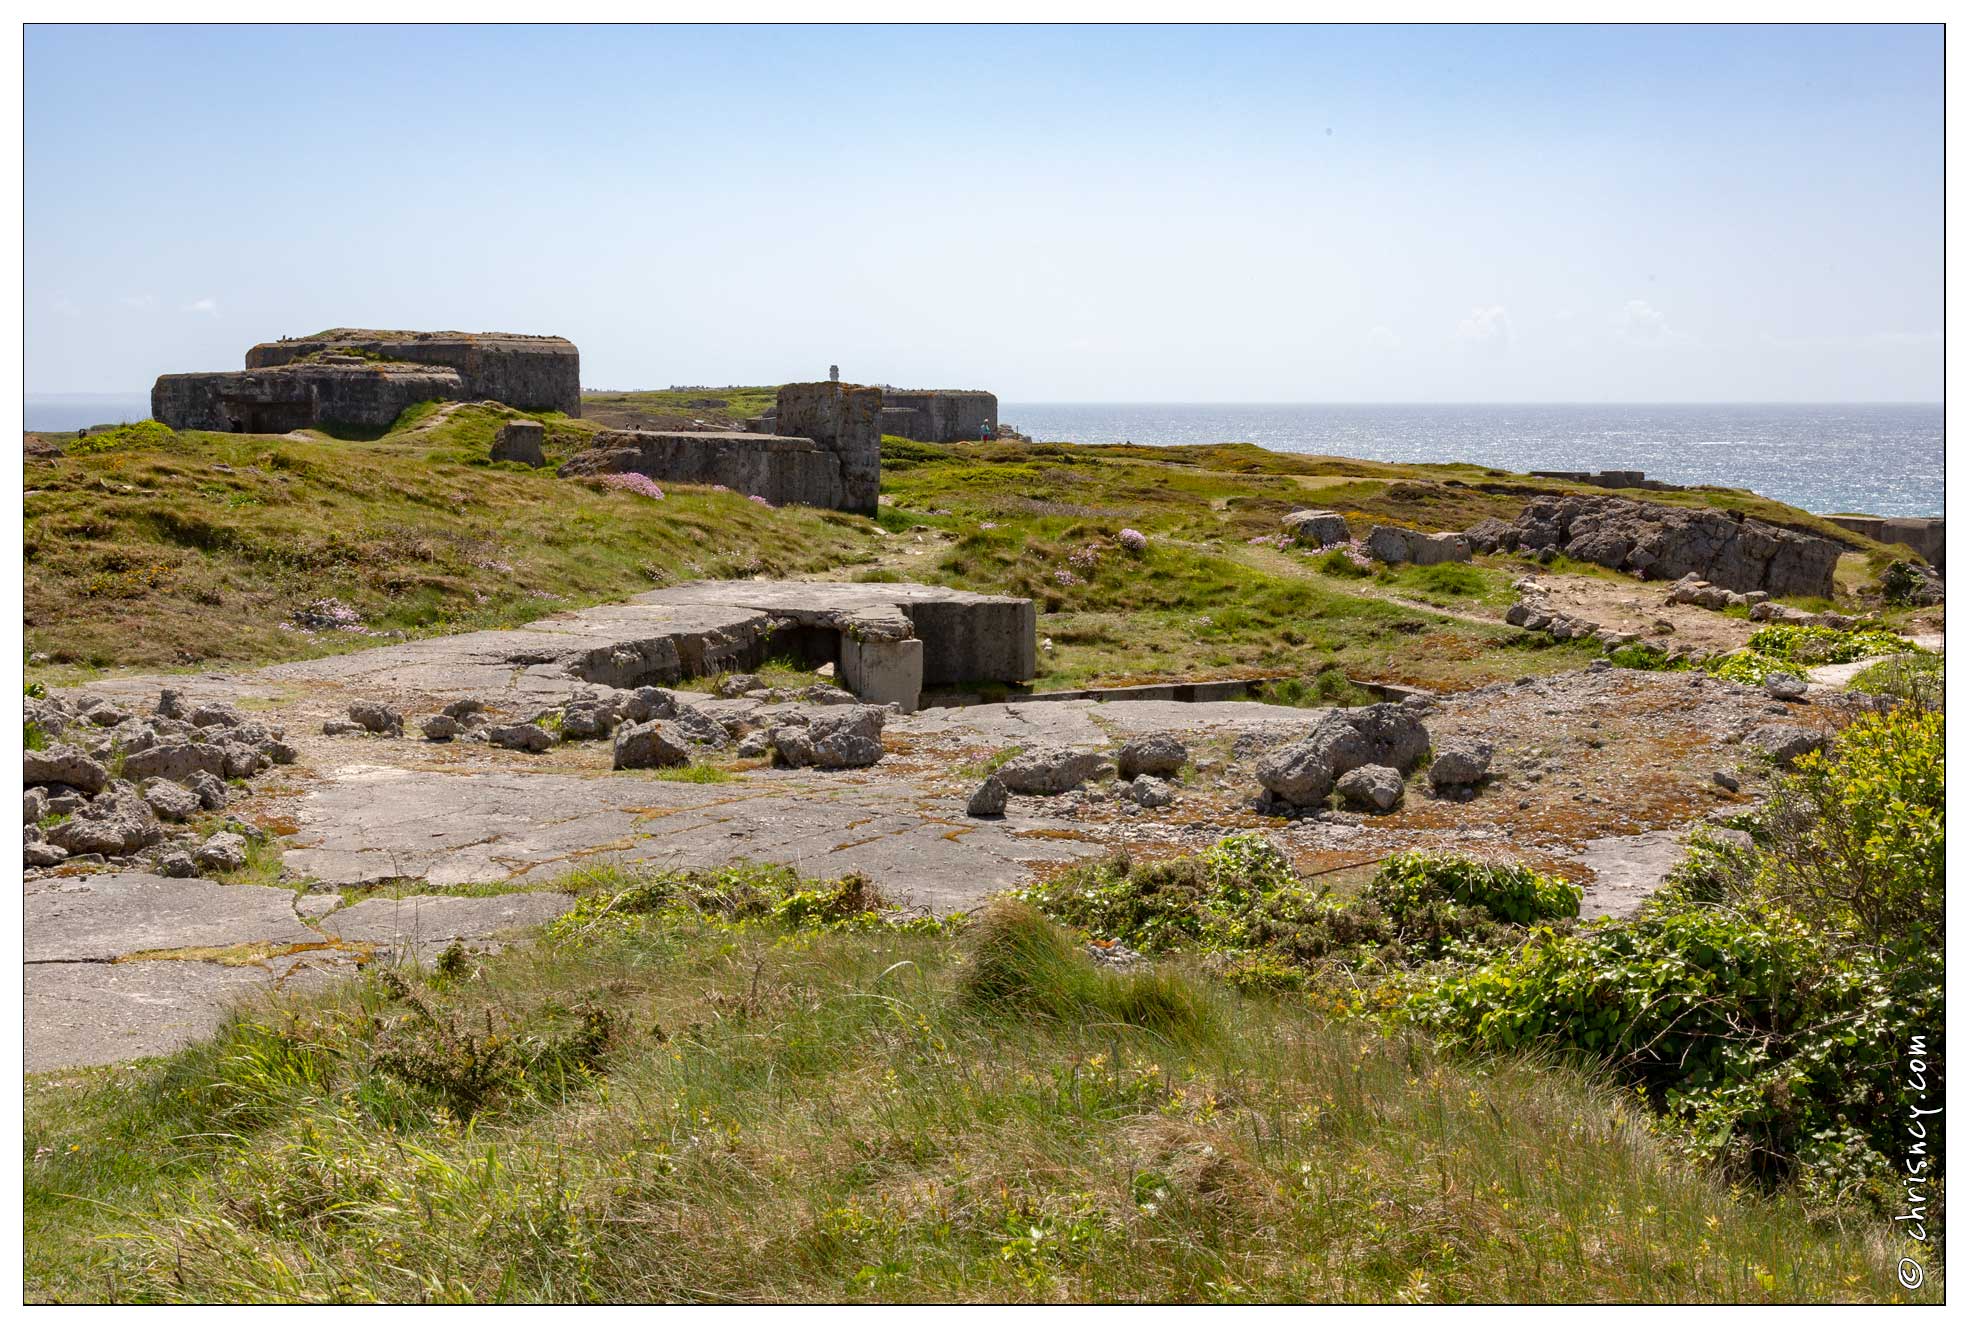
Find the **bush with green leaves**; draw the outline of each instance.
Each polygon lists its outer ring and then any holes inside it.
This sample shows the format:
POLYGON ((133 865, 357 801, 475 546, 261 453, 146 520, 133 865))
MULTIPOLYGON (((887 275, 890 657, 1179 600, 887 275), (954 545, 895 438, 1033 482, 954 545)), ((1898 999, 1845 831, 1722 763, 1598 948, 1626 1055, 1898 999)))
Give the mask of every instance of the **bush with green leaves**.
POLYGON ((1520 863, 1485 861, 1442 852, 1410 851, 1384 860, 1365 892, 1399 921, 1437 900, 1482 909, 1500 921, 1522 925, 1577 916, 1582 896, 1580 889, 1562 878, 1541 874, 1520 863))
POLYGON ((1942 655, 1911 654, 1886 658, 1865 668, 1848 681, 1847 692, 1868 694, 1931 709, 1944 707, 1945 679, 1945 661, 1942 655))
POLYGON ((1710 658, 1703 666, 1704 670, 1726 680, 1751 685, 1762 684, 1772 672, 1796 672, 1823 664, 1845 663, 1870 657, 1903 653, 1926 654, 1923 649, 1907 639, 1884 629, 1867 628, 1846 630, 1795 624, 1771 624, 1754 631, 1743 649, 1710 658))

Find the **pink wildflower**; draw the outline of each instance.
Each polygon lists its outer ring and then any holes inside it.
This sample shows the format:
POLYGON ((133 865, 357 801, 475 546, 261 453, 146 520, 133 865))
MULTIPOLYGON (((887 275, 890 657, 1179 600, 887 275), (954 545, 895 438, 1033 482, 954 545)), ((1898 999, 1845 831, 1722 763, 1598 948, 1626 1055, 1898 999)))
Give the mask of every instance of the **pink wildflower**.
POLYGON ((662 500, 665 496, 664 492, 650 477, 634 472, 604 474, 599 477, 602 484, 609 487, 634 493, 656 500, 662 500))
POLYGON ((1117 534, 1117 541, 1125 549, 1131 552, 1140 553, 1147 549, 1149 542, 1147 537, 1139 531, 1132 528, 1124 528, 1117 534))

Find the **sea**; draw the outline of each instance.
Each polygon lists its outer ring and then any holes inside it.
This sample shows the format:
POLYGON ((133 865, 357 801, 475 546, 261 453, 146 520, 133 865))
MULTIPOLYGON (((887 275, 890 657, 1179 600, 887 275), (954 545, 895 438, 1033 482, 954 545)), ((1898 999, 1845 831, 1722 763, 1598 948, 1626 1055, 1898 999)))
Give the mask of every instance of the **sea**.
POLYGON ((1006 403, 1001 401, 1000 419, 1037 440, 1084 443, 1195 444, 1243 441, 1279 451, 1343 456, 1390 462, 1468 462, 1510 470, 1638 470, 1665 482, 1746 488, 1815 513, 1860 512, 1884 516, 1938 516, 1943 514, 1944 416, 1942 404, 1445 405, 1006 403))
MULTIPOLYGON (((1746 488, 1814 512, 1863 512, 1886 516, 1934 516, 1943 514, 1944 414, 1942 404, 1446 405, 1022 403, 1002 401, 999 418, 1038 440, 1088 443, 1197 444, 1244 441, 1276 450, 1397 462, 1463 461, 1510 470, 1639 470, 1665 482, 1746 488)), ((25 397, 26 429, 65 430, 145 418, 150 404, 143 393, 25 397)))

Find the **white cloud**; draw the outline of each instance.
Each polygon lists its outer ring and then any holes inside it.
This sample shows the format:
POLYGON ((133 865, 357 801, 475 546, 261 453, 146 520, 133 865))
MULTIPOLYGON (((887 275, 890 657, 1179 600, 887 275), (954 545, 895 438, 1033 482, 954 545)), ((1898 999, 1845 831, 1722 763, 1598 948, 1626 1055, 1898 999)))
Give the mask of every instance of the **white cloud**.
POLYGON ((1368 331, 1365 339, 1368 345, 1376 349, 1393 350, 1402 344, 1399 335, 1385 325, 1376 325, 1368 331))
POLYGON ((1643 299, 1634 299, 1627 302, 1615 315, 1615 329, 1620 339, 1630 344, 1640 346, 1660 346, 1687 341, 1687 337, 1670 326, 1664 313, 1643 299))
POLYGON ((219 311, 216 300, 211 297, 204 297, 183 306, 185 312, 217 316, 219 311))
POLYGON ((119 297, 118 302, 124 306, 133 309, 146 309, 155 305, 156 301, 154 295, 142 294, 132 294, 119 297))
POLYGON ((1471 346, 1499 353, 1510 350, 1514 337, 1513 326, 1508 309, 1501 305, 1475 308, 1459 323, 1456 334, 1459 341, 1471 346))

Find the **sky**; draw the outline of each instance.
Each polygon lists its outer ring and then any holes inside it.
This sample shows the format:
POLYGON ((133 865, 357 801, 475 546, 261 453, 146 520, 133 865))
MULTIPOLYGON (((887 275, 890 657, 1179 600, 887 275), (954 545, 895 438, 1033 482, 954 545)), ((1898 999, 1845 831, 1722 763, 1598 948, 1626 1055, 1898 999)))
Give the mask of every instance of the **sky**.
POLYGON ((1010 402, 1938 401, 1942 395, 1943 73, 1940 26, 1594 27, 36 27, 25 30, 25 333, 28 394, 144 392, 157 373, 236 368, 251 343, 340 325, 554 333, 578 343, 584 384, 604 389, 819 378, 834 363, 850 381, 991 389, 1010 402))

